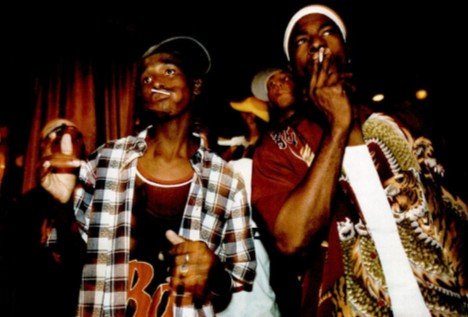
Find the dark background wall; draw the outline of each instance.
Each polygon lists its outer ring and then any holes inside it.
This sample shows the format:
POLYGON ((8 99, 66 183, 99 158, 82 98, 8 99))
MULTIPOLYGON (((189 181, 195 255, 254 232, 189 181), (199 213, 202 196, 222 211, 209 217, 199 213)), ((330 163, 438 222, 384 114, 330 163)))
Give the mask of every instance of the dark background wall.
MULTIPOLYGON (((12 139, 17 143, 15 151, 20 152, 24 150, 33 104, 34 74, 49 62, 71 55, 79 55, 98 60, 115 59, 137 59, 147 46, 169 35, 182 34, 193 35, 205 43, 213 57, 213 70, 208 80, 209 96, 206 111, 222 133, 230 133, 239 122, 229 108, 228 101, 248 96, 250 80, 255 72, 266 66, 283 65, 282 38, 285 25, 295 11, 310 2, 306 1, 254 1, 238 0, 213 2, 199 1, 174 1, 130 2, 119 5, 112 3, 93 4, 77 1, 52 5, 42 2, 31 4, 11 4, 11 9, 1 9, 0 20, 3 64, 1 93, 3 97, 0 113, 0 125, 14 126, 12 139)), ((369 97, 376 92, 385 92, 387 97, 385 103, 374 105, 385 110, 401 110, 424 117, 424 121, 411 120, 415 128, 424 125, 436 139, 449 172, 449 176, 460 189, 467 190, 461 184, 468 172, 458 170, 466 160, 458 149, 467 145, 465 138, 467 129, 462 110, 466 103, 464 96, 465 91, 467 58, 463 49, 466 29, 463 23, 461 4, 453 0, 436 3, 425 1, 372 1, 342 0, 324 2, 336 8, 344 17, 349 27, 351 48, 357 81, 369 97), (415 102, 414 97, 415 88, 428 88, 429 98, 423 102, 415 102)))

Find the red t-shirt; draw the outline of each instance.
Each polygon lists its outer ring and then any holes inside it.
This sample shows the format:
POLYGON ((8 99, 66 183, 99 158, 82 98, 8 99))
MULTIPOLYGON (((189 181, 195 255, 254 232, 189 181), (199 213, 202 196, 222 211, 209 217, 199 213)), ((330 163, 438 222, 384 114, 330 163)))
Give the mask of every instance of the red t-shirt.
POLYGON ((282 127, 271 132, 264 137, 254 153, 252 179, 252 203, 260 213, 264 219, 270 232, 273 231, 274 225, 280 209, 290 193, 304 177, 311 163, 314 153, 317 149, 320 143, 322 132, 321 128, 316 124, 309 122, 306 118, 298 119, 290 118, 293 119, 285 123, 282 127))
POLYGON ((191 178, 176 181, 169 183, 143 178, 141 174, 137 174, 134 204, 132 219, 131 246, 130 250, 128 303, 127 316, 152 315, 157 311, 159 316, 172 316, 171 290, 165 279, 171 274, 172 260, 168 258, 167 253, 171 246, 164 233, 168 230, 178 232, 185 207, 191 183, 191 178))

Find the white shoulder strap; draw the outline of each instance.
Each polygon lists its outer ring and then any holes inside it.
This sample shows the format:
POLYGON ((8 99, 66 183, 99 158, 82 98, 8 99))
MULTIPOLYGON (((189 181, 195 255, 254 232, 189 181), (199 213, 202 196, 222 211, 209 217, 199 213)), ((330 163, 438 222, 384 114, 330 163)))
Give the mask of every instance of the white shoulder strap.
POLYGON ((404 249, 401 242, 391 208, 369 152, 366 145, 347 147, 345 153, 343 161, 343 167, 360 206, 366 222, 367 228, 375 244, 379 258, 381 262, 391 301, 394 316, 431 316, 422 296, 404 249))

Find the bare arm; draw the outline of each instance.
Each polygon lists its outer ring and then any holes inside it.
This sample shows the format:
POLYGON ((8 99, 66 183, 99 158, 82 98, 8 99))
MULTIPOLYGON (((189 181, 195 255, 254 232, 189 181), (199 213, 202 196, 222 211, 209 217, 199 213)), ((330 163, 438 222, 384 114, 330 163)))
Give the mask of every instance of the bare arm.
POLYGON ((323 112, 329 124, 329 130, 324 134, 324 138, 312 164, 303 179, 293 190, 280 210, 274 228, 274 235, 276 239, 278 248, 284 253, 289 254, 295 253, 308 244, 315 234, 323 228, 329 221, 331 204, 340 172, 342 159, 350 131, 352 120, 352 112, 350 103, 344 91, 339 77, 330 62, 330 58, 326 56, 321 66, 316 58, 314 62, 314 72, 311 78, 309 95, 319 110, 323 112))
POLYGON ((347 138, 347 130, 341 130, 326 136, 320 149, 307 173, 304 178, 292 192, 281 209, 275 224, 274 231, 278 246, 281 251, 288 254, 294 253, 307 244, 311 239, 323 226, 327 224, 330 214, 330 207, 340 170, 342 157, 347 138))

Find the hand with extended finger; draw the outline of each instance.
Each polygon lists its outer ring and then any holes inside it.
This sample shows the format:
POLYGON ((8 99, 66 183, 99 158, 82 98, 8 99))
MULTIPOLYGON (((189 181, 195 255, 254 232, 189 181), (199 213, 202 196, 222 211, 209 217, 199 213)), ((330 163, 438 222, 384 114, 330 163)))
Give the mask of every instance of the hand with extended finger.
POLYGON ((187 240, 178 235, 174 232, 170 230, 166 232, 166 236, 173 246, 169 252, 174 258, 174 262, 170 284, 173 289, 178 293, 183 292, 191 293, 195 301, 204 301, 208 292, 208 281, 210 273, 217 259, 216 255, 209 249, 205 242, 187 240))

